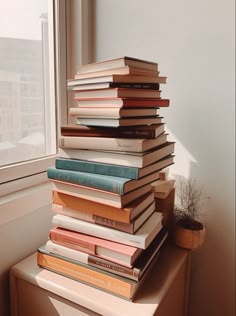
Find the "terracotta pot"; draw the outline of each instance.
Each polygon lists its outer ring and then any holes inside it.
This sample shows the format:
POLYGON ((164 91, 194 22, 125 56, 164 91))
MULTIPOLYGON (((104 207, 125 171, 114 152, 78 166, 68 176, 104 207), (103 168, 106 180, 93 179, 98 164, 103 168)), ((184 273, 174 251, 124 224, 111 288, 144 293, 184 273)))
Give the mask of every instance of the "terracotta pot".
POLYGON ((193 250, 197 249, 201 247, 204 241, 205 237, 205 227, 202 228, 204 229, 198 230, 193 230, 184 228, 181 226, 177 224, 175 227, 174 232, 174 241, 176 245, 182 248, 193 250))

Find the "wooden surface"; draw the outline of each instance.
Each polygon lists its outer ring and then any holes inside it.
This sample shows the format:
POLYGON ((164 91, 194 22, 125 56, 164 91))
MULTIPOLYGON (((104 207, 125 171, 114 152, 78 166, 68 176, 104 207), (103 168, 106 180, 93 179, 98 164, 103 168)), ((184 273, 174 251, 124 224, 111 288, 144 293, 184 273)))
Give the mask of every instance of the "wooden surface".
POLYGON ((37 266, 36 258, 36 254, 34 254, 14 266, 11 270, 11 294, 12 316, 59 316, 101 315, 108 316, 132 316, 143 315, 147 316, 151 315, 164 316, 183 316, 187 315, 187 306, 190 263, 190 252, 174 247, 168 245, 163 251, 158 262, 149 275, 140 289, 134 301, 130 302, 89 286, 41 268, 37 266))

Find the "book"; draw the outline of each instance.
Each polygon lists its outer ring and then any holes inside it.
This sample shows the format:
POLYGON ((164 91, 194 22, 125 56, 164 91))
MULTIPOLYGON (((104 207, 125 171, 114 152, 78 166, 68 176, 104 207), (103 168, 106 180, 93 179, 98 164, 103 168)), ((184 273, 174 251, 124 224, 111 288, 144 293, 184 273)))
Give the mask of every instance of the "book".
POLYGON ((72 249, 86 253, 114 262, 130 267, 131 267, 140 254, 141 254, 142 250, 138 248, 103 239, 78 232, 66 229, 60 227, 56 227, 49 230, 49 239, 53 242, 72 249))
POLYGON ((122 67, 127 66, 138 68, 151 70, 156 71, 158 70, 158 65, 156 62, 152 62, 147 60, 140 59, 127 56, 96 62, 91 63, 84 65, 80 65, 77 72, 79 73, 83 73, 97 71, 105 70, 109 69, 122 67))
POLYGON ((61 158, 56 158, 55 165, 56 169, 70 170, 75 171, 81 171, 91 173, 106 175, 131 179, 139 179, 145 176, 154 172, 154 171, 158 171, 168 165, 173 164, 173 156, 168 156, 146 167, 141 168, 110 164, 101 163, 77 159, 61 158))
POLYGON ((52 190, 70 195, 77 197, 112 206, 119 208, 126 206, 134 200, 143 195, 151 191, 151 185, 149 184, 143 186, 139 188, 127 193, 123 195, 111 192, 83 186, 74 184, 67 182, 55 180, 52 180, 52 190))
POLYGON ((132 107, 136 108, 141 107, 141 108, 146 107, 144 108, 152 107, 150 108, 157 107, 168 107, 170 103, 170 99, 164 99, 160 98, 156 99, 136 98, 95 98, 79 99, 78 97, 77 101, 77 105, 80 106, 104 107, 127 107, 125 108, 132 107))
POLYGON ((101 150, 90 150, 74 149, 69 147, 67 148, 59 148, 59 156, 65 158, 79 159, 101 163, 117 164, 118 165, 141 168, 146 167, 151 164, 156 162, 161 159, 170 155, 174 152, 175 142, 167 142, 159 146, 155 147, 150 150, 142 152, 133 152, 101 150))
POLYGON ((131 301, 134 299, 135 295, 147 276, 154 266, 158 258, 158 253, 152 260, 142 277, 140 281, 136 281, 123 277, 117 275, 82 263, 77 262, 73 260, 56 254, 50 253, 43 246, 38 249, 37 256, 37 263, 40 267, 73 279, 104 291, 109 293, 131 301))
POLYGON ((86 90, 76 91, 75 91, 74 95, 74 99, 97 98, 160 98, 161 94, 160 90, 139 89, 121 88, 109 88, 105 89, 86 90))
POLYGON ((113 228, 130 234, 134 234, 148 218, 155 210, 155 201, 153 201, 153 203, 146 208, 143 212, 130 223, 125 223, 113 220, 103 217, 91 214, 72 209, 69 209, 57 204, 52 204, 52 211, 57 214, 60 214, 68 216, 89 222, 104 226, 113 228))
POLYGON ((158 124, 162 123, 162 117, 158 116, 151 116, 147 117, 124 117, 115 119, 113 118, 91 118, 77 117, 75 121, 75 125, 76 124, 91 126, 115 127, 124 126, 133 126, 149 124, 158 124))
POLYGON ((166 193, 170 192, 175 185, 176 180, 172 178, 173 179, 168 178, 170 179, 164 180, 159 179, 151 184, 153 192, 160 192, 166 193))
POLYGON ((145 194, 138 197, 127 205, 126 207, 120 208, 104 204, 98 203, 89 199, 84 199, 75 196, 62 193, 63 192, 52 191, 52 203, 57 205, 57 212, 66 215, 73 217, 77 217, 77 212, 81 212, 85 213, 89 216, 92 216, 93 220, 96 222, 97 219, 101 217, 106 218, 112 221, 116 221, 124 223, 130 223, 144 211, 154 200, 154 192, 149 192, 145 194))
POLYGON ((138 248, 146 249, 157 234, 161 230, 162 226, 162 213, 154 212, 147 220, 138 230, 135 234, 130 234, 106 227, 87 222, 77 219, 59 214, 54 215, 52 221, 53 224, 62 228, 70 230, 108 240, 138 248))
POLYGON ((67 87, 68 92, 69 91, 88 90, 98 89, 113 88, 123 88, 142 89, 155 89, 159 90, 160 86, 160 84, 158 83, 141 83, 143 82, 135 83, 126 83, 118 82, 120 83, 114 82, 101 82, 85 84, 74 84, 76 83, 72 81, 67 87))
POLYGON ((141 83, 141 84, 148 83, 153 83, 166 84, 167 79, 168 78, 164 76, 160 76, 140 75, 127 75, 111 74, 109 75, 97 76, 93 77, 93 76, 87 78, 75 79, 68 79, 67 81, 67 85, 68 87, 72 87, 76 85, 92 84, 103 83, 111 82, 116 83, 136 83, 134 84, 141 83))
POLYGON ((160 198, 156 197, 155 199, 156 205, 156 211, 161 212, 163 215, 163 225, 167 226, 168 229, 171 234, 173 233, 173 217, 175 201, 175 187, 173 187, 171 191, 169 193, 165 198, 160 198))
POLYGON ((140 187, 147 184, 155 181, 159 179, 159 175, 158 171, 154 172, 143 177, 139 179, 131 179, 101 174, 92 173, 77 171, 70 170, 58 169, 54 167, 49 167, 47 170, 47 175, 49 179, 54 180, 58 180, 70 183, 102 190, 120 194, 123 195, 140 187))
POLYGON ((142 276, 148 267, 150 263, 157 253, 160 253, 162 245, 163 245, 168 235, 165 227, 163 227, 146 250, 143 250, 134 263, 133 266, 127 266, 104 259, 103 258, 66 247, 60 244, 55 243, 50 240, 49 239, 45 245, 45 248, 48 252, 63 256, 81 263, 101 269, 133 280, 138 281, 142 278, 142 276))
POLYGON ((74 77, 74 79, 83 79, 92 78, 110 75, 126 75, 145 76, 158 76, 159 74, 159 72, 150 70, 132 67, 128 66, 124 66, 124 67, 113 68, 109 69, 91 72, 85 73, 76 73, 74 77))
POLYGON ((61 125, 61 136, 82 136, 89 137, 94 136, 98 137, 121 138, 157 138, 160 134, 164 133, 165 123, 161 123, 159 124, 148 125, 138 126, 128 126, 130 127, 119 126, 115 128, 105 127, 84 126, 82 125, 61 125))
POLYGON ((132 139, 116 138, 94 137, 85 137, 81 136, 77 137, 69 136, 63 136, 59 137, 59 148, 73 148, 80 149, 103 150, 113 151, 136 152, 140 152, 142 153, 156 147, 161 145, 167 142, 167 133, 163 133, 157 137, 153 139, 132 139))
POLYGON ((139 116, 144 117, 151 116, 155 116, 159 115, 159 108, 126 108, 108 107, 110 108, 104 107, 95 107, 89 106, 85 107, 83 106, 79 106, 77 107, 71 107, 69 110, 69 115, 71 116, 75 116, 89 118, 111 118, 132 117, 139 116))

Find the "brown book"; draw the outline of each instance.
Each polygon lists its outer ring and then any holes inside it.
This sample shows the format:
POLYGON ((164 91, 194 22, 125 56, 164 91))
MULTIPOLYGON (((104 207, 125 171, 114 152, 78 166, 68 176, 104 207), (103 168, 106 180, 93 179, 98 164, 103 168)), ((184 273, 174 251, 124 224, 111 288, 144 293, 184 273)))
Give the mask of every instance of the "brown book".
POLYGON ((131 83, 142 84, 149 83, 166 84, 167 80, 167 77, 163 76, 156 75, 152 76, 148 75, 130 75, 110 74, 108 75, 92 76, 87 78, 75 79, 71 79, 67 80, 67 86, 69 89, 75 86, 82 85, 87 85, 103 83, 131 83))
POLYGON ((72 216, 76 216, 76 212, 81 212, 97 217, 101 217, 109 219, 113 221, 118 221, 124 223, 130 223, 140 214, 144 211, 147 206, 151 204, 154 200, 154 195, 151 191, 139 197, 130 203, 124 208, 119 208, 104 204, 93 201, 89 199, 83 199, 79 197, 74 196, 62 193, 62 192, 53 191, 52 202, 62 207, 60 209, 61 214, 72 216))
POLYGON ((159 109, 154 107, 152 108, 128 108, 106 107, 102 107, 82 106, 78 106, 76 107, 71 107, 69 110, 69 115, 73 117, 75 116, 79 117, 90 118, 109 118, 136 117, 146 117, 159 115, 159 109))
POLYGON ((76 91, 74 94, 74 98, 76 99, 97 98, 160 98, 161 96, 161 91, 156 89, 152 90, 146 89, 140 89, 120 88, 109 88, 105 89, 101 89, 87 90, 76 91))
POLYGON ((108 137, 113 138, 111 137, 124 138, 153 138, 157 137, 164 132, 164 128, 165 124, 161 122, 161 124, 148 125, 140 126, 135 126, 125 127, 121 126, 116 128, 106 127, 97 127, 78 125, 69 125, 61 126, 61 132, 62 136, 82 136, 89 137, 93 136, 102 137, 108 137))

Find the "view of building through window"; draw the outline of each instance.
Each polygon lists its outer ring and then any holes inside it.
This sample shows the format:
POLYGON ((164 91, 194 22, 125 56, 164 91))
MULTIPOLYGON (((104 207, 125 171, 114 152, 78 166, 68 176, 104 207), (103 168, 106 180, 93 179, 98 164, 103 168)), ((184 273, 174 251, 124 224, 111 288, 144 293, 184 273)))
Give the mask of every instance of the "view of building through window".
POLYGON ((50 101, 49 54, 48 17, 48 1, 31 1, 27 0, 21 1, 18 8, 14 6, 17 1, 9 0, 6 5, 5 1, 3 11, 0 4, 0 166, 16 163, 41 157, 55 153, 54 140, 52 143, 52 131, 56 127, 50 122, 54 122, 51 117, 52 114, 50 101), (26 13, 30 11, 30 15, 26 13))

